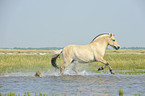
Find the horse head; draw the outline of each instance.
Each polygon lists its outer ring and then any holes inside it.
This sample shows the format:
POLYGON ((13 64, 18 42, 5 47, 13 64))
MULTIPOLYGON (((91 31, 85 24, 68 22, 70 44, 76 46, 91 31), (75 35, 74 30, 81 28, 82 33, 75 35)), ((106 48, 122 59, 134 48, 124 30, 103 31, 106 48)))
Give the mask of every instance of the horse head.
POLYGON ((109 33, 109 37, 108 44, 109 45, 115 49, 118 50, 120 47, 118 43, 117 42, 117 41, 112 33, 109 33))

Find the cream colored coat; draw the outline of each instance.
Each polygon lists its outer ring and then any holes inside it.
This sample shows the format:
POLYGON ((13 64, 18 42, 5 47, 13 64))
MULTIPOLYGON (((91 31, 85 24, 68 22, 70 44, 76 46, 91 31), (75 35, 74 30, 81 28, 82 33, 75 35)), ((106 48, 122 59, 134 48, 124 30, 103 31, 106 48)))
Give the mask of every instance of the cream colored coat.
MULTIPOLYGON (((112 69, 109 65, 109 63, 105 60, 103 59, 105 52, 106 49, 108 45, 109 45, 116 49, 117 51, 120 48, 119 45, 116 40, 113 34, 111 33, 107 33, 109 34, 102 34, 98 36, 95 37, 92 42, 87 45, 70 45, 63 48, 62 52, 64 63, 60 68, 61 73, 63 73, 64 68, 68 66, 69 64, 78 62, 82 63, 83 62, 92 62, 97 61, 101 62, 105 64, 104 66, 99 68, 98 71, 104 69, 106 65, 108 66, 111 73, 113 74, 112 69)), ((53 65, 58 68, 55 62, 57 57, 61 54, 58 54, 53 57, 51 61, 52 61, 52 65, 53 65)), ((73 68, 73 69, 77 74, 76 68, 73 68)))

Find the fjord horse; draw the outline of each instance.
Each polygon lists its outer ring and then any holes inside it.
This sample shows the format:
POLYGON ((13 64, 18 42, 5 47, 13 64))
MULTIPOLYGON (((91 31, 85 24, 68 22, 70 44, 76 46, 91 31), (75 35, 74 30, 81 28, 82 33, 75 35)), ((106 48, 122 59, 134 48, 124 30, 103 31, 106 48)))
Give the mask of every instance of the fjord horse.
MULTIPOLYGON (((110 70, 111 74, 114 74, 112 70, 112 69, 107 61, 103 59, 105 52, 106 49, 108 45, 109 45, 115 49, 118 50, 120 47, 115 38, 113 34, 111 33, 103 33, 105 34, 101 34, 97 36, 87 45, 69 45, 63 48, 61 52, 60 53, 53 56, 51 60, 51 64, 56 68, 60 68, 60 71, 62 75, 63 73, 64 68, 73 63, 76 65, 77 62, 84 63, 82 62, 86 63, 91 62, 97 62, 95 61, 101 62, 105 65, 104 66, 99 68, 98 71, 103 70, 107 65, 109 69, 109 72, 110 70), (56 61, 57 57, 62 53, 62 57, 63 57, 64 64, 59 67, 57 66, 56 61)), ((72 69, 77 73, 75 65, 72 69)))

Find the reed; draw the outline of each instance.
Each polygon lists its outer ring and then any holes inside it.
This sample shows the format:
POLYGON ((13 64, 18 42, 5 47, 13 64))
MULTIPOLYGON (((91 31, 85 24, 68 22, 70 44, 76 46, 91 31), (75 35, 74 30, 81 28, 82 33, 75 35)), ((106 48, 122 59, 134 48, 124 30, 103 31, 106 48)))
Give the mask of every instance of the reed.
POLYGON ((123 89, 122 91, 120 87, 119 92, 119 96, 123 96, 123 89))

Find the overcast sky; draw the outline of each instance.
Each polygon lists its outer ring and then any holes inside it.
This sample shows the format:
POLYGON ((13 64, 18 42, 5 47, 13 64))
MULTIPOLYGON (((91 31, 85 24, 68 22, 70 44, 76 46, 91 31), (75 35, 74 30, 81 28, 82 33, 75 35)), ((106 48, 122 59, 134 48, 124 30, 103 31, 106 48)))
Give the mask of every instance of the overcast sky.
POLYGON ((62 47, 66 46, 70 44, 82 45, 90 43, 92 39, 96 36, 101 33, 107 32, 114 33, 117 40, 121 47, 145 47, 145 0, 0 0, 0 48, 26 47, 62 47))

